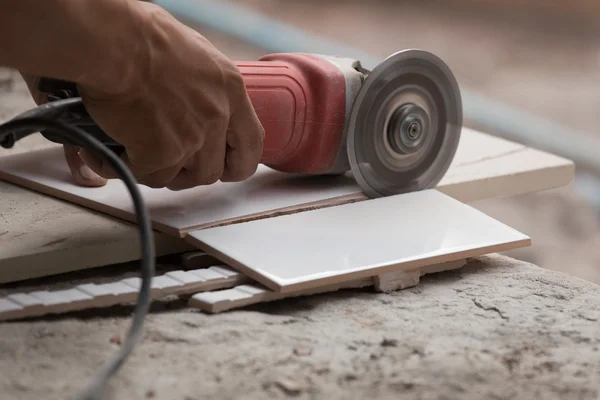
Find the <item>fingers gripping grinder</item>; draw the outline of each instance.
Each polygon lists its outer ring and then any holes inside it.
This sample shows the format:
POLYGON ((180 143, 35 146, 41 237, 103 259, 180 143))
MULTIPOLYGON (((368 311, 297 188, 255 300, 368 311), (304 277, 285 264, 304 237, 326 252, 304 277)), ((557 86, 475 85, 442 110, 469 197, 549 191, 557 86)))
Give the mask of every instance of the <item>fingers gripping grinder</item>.
MULTIPOLYGON (((462 104, 457 82, 444 62, 429 52, 418 50, 405 50, 391 55, 371 71, 362 68, 359 61, 343 58, 301 53, 271 54, 252 62, 237 62, 254 108, 265 130, 265 140, 261 163, 278 171, 301 174, 322 175, 352 172, 358 184, 369 197, 379 197, 432 188, 442 179, 454 157, 459 142, 462 125, 462 104)), ((39 107, 38 113, 76 125, 90 133, 114 151, 120 153, 125 150, 94 123, 85 110, 72 83, 43 79, 38 89, 49 94, 50 103, 39 107), (66 107, 57 107, 61 101, 66 107)), ((66 143, 51 131, 42 131, 43 136, 55 142, 66 143)), ((22 116, 30 116, 35 111, 29 111, 22 116)), ((82 145, 74 140, 67 143, 82 145)))

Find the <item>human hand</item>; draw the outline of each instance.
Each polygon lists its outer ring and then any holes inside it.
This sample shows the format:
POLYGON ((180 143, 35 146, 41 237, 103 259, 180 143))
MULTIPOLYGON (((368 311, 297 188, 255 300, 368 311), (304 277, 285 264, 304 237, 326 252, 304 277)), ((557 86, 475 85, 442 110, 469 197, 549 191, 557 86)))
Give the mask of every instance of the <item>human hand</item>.
MULTIPOLYGON (((91 67, 75 81, 88 113, 107 134, 125 147, 126 153, 122 158, 140 184, 155 188, 166 187, 172 190, 180 190, 221 181, 229 182, 245 180, 255 172, 262 154, 264 131, 248 97, 242 77, 236 65, 221 53, 200 34, 181 23, 157 5, 145 2, 124 2, 120 0, 105 0, 101 2, 86 2, 97 7, 112 7, 109 12, 118 14, 122 24, 104 25, 111 33, 91 31, 86 34, 97 34, 98 38, 87 39, 100 50, 90 49, 89 54, 104 54, 96 62, 103 67, 94 68, 92 61, 88 62, 91 67), (114 35, 121 40, 107 44, 105 35, 114 35), (116 66, 111 71, 106 69, 106 64, 116 66), (109 62, 105 61, 107 55, 111 56, 109 62)), ((105 161, 88 151, 65 146, 65 154, 77 183, 102 182, 88 175, 83 163, 103 178, 119 178, 105 161)), ((88 10, 79 14, 90 26, 101 10, 88 10)))
MULTIPOLYGON (((133 73, 126 74, 129 78, 110 86, 95 86, 93 82, 79 85, 79 90, 88 112, 103 130, 126 148, 125 162, 140 183, 155 188, 166 187, 172 190, 181 190, 200 185, 209 185, 219 180, 228 182, 245 180, 255 172, 262 155, 264 132, 247 94, 241 74, 235 64, 218 51, 211 43, 195 31, 182 24, 161 8, 151 3, 138 2, 135 10, 139 18, 139 37, 133 38, 132 47, 138 52, 131 52, 133 73)), ((106 163, 86 150, 82 150, 80 156, 90 168, 103 177, 114 178, 118 177, 106 163)))

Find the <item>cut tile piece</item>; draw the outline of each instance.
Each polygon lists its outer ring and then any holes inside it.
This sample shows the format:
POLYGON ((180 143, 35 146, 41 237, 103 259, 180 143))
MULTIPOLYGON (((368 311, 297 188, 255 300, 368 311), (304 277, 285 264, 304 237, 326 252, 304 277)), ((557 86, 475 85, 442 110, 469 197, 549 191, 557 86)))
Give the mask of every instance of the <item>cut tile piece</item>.
POLYGON ((222 272, 211 267, 212 268, 194 270, 188 271, 202 279, 208 280, 221 279, 227 277, 222 272))
POLYGON ((460 268, 466 264, 466 259, 461 259, 459 260, 446 262, 422 267, 416 270, 406 270, 394 271, 374 276, 374 282, 375 290, 382 292, 390 292, 404 289, 410 287, 416 286, 420 282, 420 277, 426 274, 452 270, 460 268))
POLYGON ((111 306, 117 304, 119 300, 115 297, 111 291, 109 291, 107 285, 98 285, 92 283, 88 284, 82 284, 75 287, 81 291, 90 295, 93 299, 92 305, 89 307, 104 307, 111 306))
POLYGON ((22 306, 22 317, 26 317, 40 312, 44 307, 43 301, 29 294, 25 293, 16 293, 7 296, 6 299, 7 299, 22 306))
POLYGON ((188 301, 189 306, 211 313, 217 313, 254 304, 279 300, 286 298, 316 294, 336 291, 342 289, 358 288, 370 286, 374 283, 372 278, 365 278, 338 284, 332 284, 323 286, 316 288, 306 289, 289 293, 274 292, 258 284, 250 284, 238 286, 230 289, 194 294, 188 301))
POLYGON ((220 265, 209 268, 209 270, 214 272, 220 274, 225 277, 231 277, 236 275, 240 273, 236 271, 229 267, 223 265, 220 265))
MULTIPOLYGON (((254 176, 244 182, 222 183, 176 192, 163 189, 140 188, 149 208, 154 227, 171 235, 182 236, 188 231, 320 207, 335 205, 366 198, 351 176, 306 178, 277 172, 261 165, 254 176)), ((574 165, 571 161, 515 143, 464 128, 456 155, 447 173, 438 186, 439 190, 465 202, 513 195, 548 189, 565 185, 573 179, 574 165)), ((71 183, 71 177, 60 147, 13 155, 0 158, 0 178, 5 180, 130 221, 136 222, 130 197, 122 182, 118 180, 111 180, 106 186, 99 188, 84 188, 71 183)))
POLYGON ((476 210, 436 190, 426 190, 267 219, 191 232, 187 239, 203 250, 275 291, 287 292, 352 280, 399 270, 412 270, 426 266, 530 245, 529 237, 476 210))
POLYGON ((217 313, 264 302, 280 300, 288 298, 335 291, 343 289, 358 288, 374 286, 376 291, 385 292, 400 290, 419 284, 418 276, 452 270, 460 268, 467 264, 465 259, 424 266, 418 269, 407 271, 408 281, 404 275, 405 271, 392 272, 375 276, 371 278, 365 278, 353 281, 290 292, 275 292, 257 283, 242 285, 229 289, 198 293, 192 296, 188 301, 189 305, 210 313, 217 313))
MULTIPOLYGON (((171 294, 178 295, 184 293, 189 293, 197 290, 199 291, 203 289, 207 284, 207 280, 195 274, 185 271, 180 270, 176 271, 168 272, 165 276, 171 279, 176 280, 182 283, 182 286, 178 288, 171 291, 171 294)), ((221 278, 217 278, 217 280, 222 280, 221 278)))
POLYGON ((24 313, 24 307, 8 299, 4 298, 0 300, 0 316, 7 319, 18 318, 22 318, 24 313))
MULTIPOLYGON (((204 281, 201 285, 195 286, 198 291, 206 292, 227 287, 231 287, 253 281, 245 275, 226 266, 215 266, 205 269, 190 270, 189 273, 196 276, 204 281)), ((190 289, 184 293, 193 293, 190 289)))
POLYGON ((133 302, 137 300, 138 294, 138 289, 132 287, 121 282, 116 282, 112 283, 108 283, 103 285, 107 291, 111 293, 119 301, 116 303, 124 303, 133 302))
POLYGON ((80 290, 74 288, 53 292, 60 301, 52 305, 54 313, 73 311, 80 310, 92 307, 94 303, 94 297, 80 290))
MULTIPOLYGON (((138 277, 131 277, 117 282, 101 284, 83 284, 69 289, 56 291, 37 291, 29 293, 15 293, 0 299, 0 321, 68 312, 78 310, 112 306, 136 301, 142 280, 138 277)), ((190 271, 172 271, 154 278, 152 284, 152 297, 154 301, 170 295, 188 296, 202 291, 219 290, 229 288, 251 282, 249 278, 242 274, 226 267, 213 267, 209 269, 190 271)))
POLYGON ((164 275, 157 277, 153 278, 153 281, 151 286, 153 290, 158 290, 160 294, 158 296, 162 297, 174 294, 179 289, 184 287, 184 283, 164 275))
POLYGON ((415 286, 419 283, 421 274, 419 270, 408 270, 406 271, 394 271, 380 274, 374 277, 374 286, 377 291, 388 293, 393 291, 400 290, 415 286))

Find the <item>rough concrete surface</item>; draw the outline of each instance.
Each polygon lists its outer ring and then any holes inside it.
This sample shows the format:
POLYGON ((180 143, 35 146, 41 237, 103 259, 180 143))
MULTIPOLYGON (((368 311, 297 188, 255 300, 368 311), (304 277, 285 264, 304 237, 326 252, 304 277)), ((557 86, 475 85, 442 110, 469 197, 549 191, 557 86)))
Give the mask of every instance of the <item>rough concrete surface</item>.
MULTIPOLYGON (((292 299, 212 316, 181 307, 179 303, 164 303, 156 308, 147 323, 142 343, 111 385, 109 399, 262 399, 266 398, 331 399, 377 398, 382 399, 596 399, 600 390, 600 287, 590 282, 497 255, 471 260, 464 269, 425 277, 419 286, 390 294, 375 293, 369 289, 292 299)), ((111 312, 80 319, 72 316, 26 322, 0 324, 0 390, 3 399, 68 399, 117 348, 115 338, 125 333, 130 321, 128 308, 116 308, 111 312)))

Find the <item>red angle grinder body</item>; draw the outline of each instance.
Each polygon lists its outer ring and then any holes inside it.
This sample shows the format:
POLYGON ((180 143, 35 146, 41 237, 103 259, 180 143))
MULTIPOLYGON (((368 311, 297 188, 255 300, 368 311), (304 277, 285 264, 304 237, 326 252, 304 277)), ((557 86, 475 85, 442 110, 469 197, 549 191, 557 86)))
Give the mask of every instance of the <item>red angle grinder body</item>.
POLYGON ((265 131, 264 149, 261 163, 274 169, 285 172, 307 174, 324 174, 346 172, 349 168, 343 142, 348 105, 346 80, 355 81, 360 86, 362 75, 355 68, 343 66, 339 67, 323 57, 307 54, 276 54, 266 56, 255 62, 236 62, 242 74, 248 93, 257 115, 265 131))

